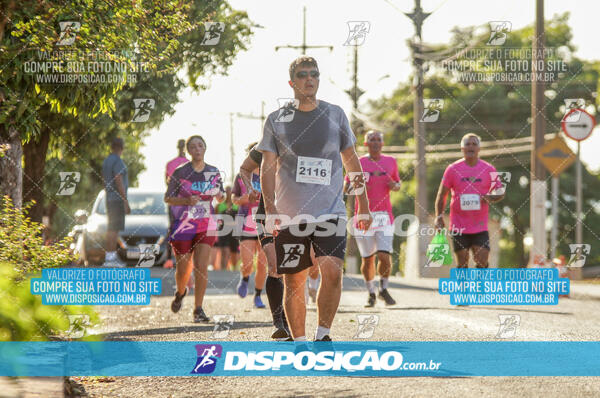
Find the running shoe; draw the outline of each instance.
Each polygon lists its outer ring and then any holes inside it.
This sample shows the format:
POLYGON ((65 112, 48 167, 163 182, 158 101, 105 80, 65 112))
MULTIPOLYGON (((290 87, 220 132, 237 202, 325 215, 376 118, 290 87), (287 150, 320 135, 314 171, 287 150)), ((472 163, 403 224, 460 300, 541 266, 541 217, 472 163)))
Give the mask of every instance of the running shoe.
POLYGON ((202 323, 200 322, 206 323, 210 320, 206 315, 202 308, 203 307, 198 307, 194 310, 193 315, 193 322, 196 323, 202 323))
POLYGON ((309 288, 308 294, 314 304, 316 301, 317 293, 317 289, 309 288))
POLYGON ((240 280, 237 286, 237 291, 238 295, 242 298, 245 298, 247 294, 248 290, 248 282, 243 280, 241 277, 240 280))
POLYGON ((184 293, 180 295, 176 290, 175 294, 175 298, 173 300, 171 304, 171 309, 173 313, 177 313, 180 309, 182 305, 182 301, 183 299, 186 295, 188 291, 187 286, 184 292, 184 293))
POLYGON ((370 293, 369 296, 367 304, 365 304, 364 308, 370 308, 375 306, 376 300, 376 294, 374 293, 370 293))
POLYGON ((332 341, 329 335, 324 335, 322 339, 316 339, 315 342, 332 342, 332 341))
POLYGON ((291 337, 288 333, 284 328, 278 328, 272 333, 271 338, 277 341, 288 341, 291 337))
POLYGON ((262 301, 261 296, 255 296, 254 299, 254 304, 255 308, 259 308, 260 309, 265 308, 265 306, 263 302, 262 301))
POLYGON ((396 301, 392 298, 387 289, 384 289, 379 291, 379 298, 384 300, 387 306, 388 305, 395 305, 396 303, 396 301))

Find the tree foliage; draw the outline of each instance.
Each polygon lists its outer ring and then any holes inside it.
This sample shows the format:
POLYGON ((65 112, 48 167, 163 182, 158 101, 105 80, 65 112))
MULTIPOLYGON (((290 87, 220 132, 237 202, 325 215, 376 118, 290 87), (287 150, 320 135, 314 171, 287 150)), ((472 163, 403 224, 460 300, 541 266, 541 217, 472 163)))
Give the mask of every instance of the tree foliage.
MULTIPOLYGON (((108 152, 108 146, 112 137, 121 136, 127 141, 124 158, 128 165, 131 183, 135 184, 137 174, 144 168, 139 150, 149 130, 160 125, 165 116, 173 114, 179 92, 187 85, 199 90, 206 87, 212 75, 226 72, 238 52, 246 49, 251 35, 251 24, 245 12, 234 10, 223 0, 210 2, 198 1, 188 2, 159 0, 153 1, 119 1, 111 3, 87 1, 72 2, 66 6, 61 2, 25 2, 22 7, 8 10, 2 37, 0 96, 2 107, 0 120, 17 128, 25 145, 25 168, 23 197, 27 200, 35 199, 39 205, 31 209, 34 220, 41 221, 42 214, 59 217, 55 231, 58 235, 65 235, 76 207, 89 207, 102 185, 101 177, 101 162, 108 152), (26 65, 56 54, 63 50, 71 61, 90 61, 89 53, 104 57, 99 61, 132 68, 143 63, 142 71, 126 69, 118 82, 95 84, 44 84, 38 81, 40 74, 26 73, 26 65), (82 177, 74 197, 56 196, 59 171, 79 171, 82 177), (146 122, 133 124, 134 98, 152 98, 155 106, 146 122), (60 22, 75 21, 82 24, 72 45, 57 46, 60 36, 60 22), (205 22, 218 21, 224 23, 225 28, 217 45, 208 46, 201 44, 206 32, 205 22)), ((86 72, 91 77, 102 73, 86 72)))
MULTIPOLYGON (((426 63, 428 70, 425 81, 424 98, 444 98, 444 105, 439 121, 425 124, 427 145, 457 144, 466 132, 476 132, 485 141, 526 137, 531 135, 531 84, 465 83, 456 80, 454 75, 440 67, 439 63, 426 63)), ((564 98, 584 98, 588 110, 596 114, 599 99, 597 95, 600 75, 600 63, 578 59, 571 54, 575 49, 571 42, 572 36, 567 13, 546 21, 546 47, 555 49, 554 56, 565 61, 569 71, 559 74, 558 80, 547 85, 544 112, 547 133, 558 133, 565 109, 564 98)), ((529 229, 530 205, 529 200, 530 152, 512 153, 508 152, 485 158, 499 170, 511 172, 512 176, 505 200, 491 207, 490 216, 502 221, 503 246, 506 250, 502 255, 503 261, 511 265, 527 263, 523 239, 529 229)), ((413 94, 409 84, 403 83, 390 95, 371 102, 372 118, 387 129, 386 145, 414 145, 413 133, 413 94)), ((568 244, 574 242, 574 166, 560 176, 559 253, 569 254, 568 244)), ((584 192, 584 242, 595 242, 599 233, 600 214, 595 194, 600 186, 600 177, 584 170, 583 176, 584 192)), ((411 162, 400 161, 399 165, 402 177, 406 182, 402 191, 408 195, 397 198, 394 204, 397 213, 410 213, 414 210, 415 182, 413 178, 414 167, 411 162)), ((490 33, 477 34, 475 28, 455 29, 448 44, 432 46, 436 52, 463 48, 474 43, 483 47, 490 33)), ((434 159, 427 164, 427 182, 430 213, 434 214, 433 205, 442 173, 451 161, 434 159)), ((533 26, 509 33, 504 48, 531 48, 533 26)), ((600 262, 599 255, 591 262, 600 262)), ((550 208, 550 193, 546 205, 550 208)))

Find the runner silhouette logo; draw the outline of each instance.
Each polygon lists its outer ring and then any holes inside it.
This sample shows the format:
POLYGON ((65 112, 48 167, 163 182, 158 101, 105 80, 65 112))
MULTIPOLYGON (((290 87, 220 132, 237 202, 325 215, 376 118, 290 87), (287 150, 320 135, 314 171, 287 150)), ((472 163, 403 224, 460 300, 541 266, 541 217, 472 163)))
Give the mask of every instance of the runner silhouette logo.
POLYGON ((77 184, 80 180, 80 172, 59 172, 60 181, 60 185, 56 195, 63 196, 68 196, 72 195, 75 191, 77 184))
POLYGON ((565 122, 570 123, 579 121, 581 115, 581 111, 576 111, 570 112, 574 109, 583 109, 585 106, 585 100, 582 98, 570 98, 568 99, 564 99, 565 105, 565 110, 563 118, 565 122))
POLYGON ((347 21, 349 31, 347 40, 345 41, 344 46, 351 46, 349 45, 358 46, 364 44, 367 34, 370 30, 370 22, 366 21, 347 21))
POLYGON ((217 344, 199 344, 195 346, 198 357, 194 368, 190 374, 206 374, 213 373, 216 367, 218 358, 221 358, 223 350, 221 345, 217 344))
POLYGON ((449 252, 450 248, 449 249, 449 244, 437 243, 435 244, 433 243, 428 245, 428 251, 429 255, 425 264, 425 267, 439 267, 443 266, 444 258, 449 252))
POLYGON ((496 46, 503 45, 507 38, 508 34, 512 28, 512 23, 508 21, 493 21, 489 22, 490 28, 490 37, 486 44, 490 46, 496 46))
POLYGON ((151 112, 155 106, 155 100, 148 98, 139 98, 137 99, 133 99, 134 105, 134 115, 130 122, 146 122, 149 118, 151 112))
POLYGON ((517 328, 520 324, 520 315, 498 315, 500 324, 499 325, 499 329, 495 337, 504 339, 511 338, 515 337, 517 328))
POLYGON ((78 314, 74 315, 68 315, 69 323, 69 328, 66 333, 70 338, 82 338, 86 333, 87 327, 91 326, 90 316, 86 314, 78 314))
POLYGON ((490 195, 504 195, 507 186, 511 179, 511 172, 490 172, 491 181, 490 190, 490 195))
POLYGON ((279 268, 292 268, 297 267, 299 263, 301 258, 305 251, 305 245, 301 244, 283 244, 284 254, 284 258, 279 268))
POLYGON ((357 332, 354 336, 355 339, 367 339, 372 337, 374 333, 375 328, 378 324, 379 320, 379 316, 374 314, 357 314, 358 328, 357 332))
POLYGON ((224 32, 225 28, 225 23, 221 22, 205 22, 204 24, 205 32, 202 40, 200 44, 202 45, 211 46, 216 45, 219 43, 221 36, 224 32))
POLYGON ((434 98, 430 99, 423 99, 424 105, 424 110, 420 121, 426 123, 432 123, 438 121, 442 110, 444 105, 444 100, 439 98, 434 98))
POLYGON ((568 267, 575 267, 579 268, 584 266, 588 254, 590 254, 591 246, 590 244, 569 244, 569 246, 571 253, 570 259, 566 265, 568 267))
POLYGON ((148 267, 152 267, 155 263, 156 258, 160 252, 160 246, 157 244, 138 244, 140 256, 139 259, 135 267, 140 267, 144 268, 148 267))
POLYGON ((365 189, 365 183, 369 181, 370 174, 367 172, 348 172, 348 177, 350 181, 348 188, 347 195, 362 195, 365 189), (361 177, 362 174, 362 179, 361 177))
POLYGON ((81 22, 69 21, 65 21, 63 22, 59 22, 60 31, 60 35, 58 40, 56 44, 58 46, 65 46, 72 45, 75 41, 77 32, 79 32, 81 26, 81 22))
POLYGON ((288 123, 292 121, 294 117, 297 108, 299 104, 299 100, 291 98, 278 98, 279 107, 279 111, 277 116, 274 122, 279 122, 288 123))
POLYGON ((228 337, 230 331, 233 326, 234 322, 234 315, 228 314, 224 314, 220 315, 214 315, 213 317, 215 325, 212 333, 210 338, 217 339, 223 339, 228 337))

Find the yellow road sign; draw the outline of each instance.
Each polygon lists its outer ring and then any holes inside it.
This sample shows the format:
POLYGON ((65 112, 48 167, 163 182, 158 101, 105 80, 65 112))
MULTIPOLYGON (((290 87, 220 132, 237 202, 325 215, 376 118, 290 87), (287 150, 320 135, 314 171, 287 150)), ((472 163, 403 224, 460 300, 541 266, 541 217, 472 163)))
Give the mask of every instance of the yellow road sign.
POLYGON ((537 156, 546 168, 553 176, 557 176, 570 166, 576 159, 576 155, 570 149, 562 138, 557 137, 547 142, 537 150, 537 156))

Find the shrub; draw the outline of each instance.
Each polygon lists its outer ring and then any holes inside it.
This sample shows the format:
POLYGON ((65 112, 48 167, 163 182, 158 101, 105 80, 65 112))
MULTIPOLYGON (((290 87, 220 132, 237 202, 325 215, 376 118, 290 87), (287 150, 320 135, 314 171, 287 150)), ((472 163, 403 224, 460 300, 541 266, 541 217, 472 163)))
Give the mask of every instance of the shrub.
MULTIPOLYGON (((21 274, 12 266, 6 263, 0 263, 0 341, 41 341, 56 338, 78 337, 77 332, 82 332, 86 326, 77 322, 78 317, 72 317, 74 321, 70 322, 69 315, 82 315, 89 319, 89 327, 98 321, 98 316, 90 306, 59 306, 43 305, 41 297, 30 293, 30 278, 23 280, 21 274)), ((83 337, 84 340, 94 340, 94 337, 83 337)))
POLYGON ((4 196, 0 210, 0 261, 13 265, 17 273, 23 278, 28 274, 42 269, 66 265, 72 262, 75 258, 69 250, 70 238, 65 238, 59 242, 48 245, 44 245, 42 234, 45 225, 30 220, 27 215, 28 208, 34 203, 30 202, 21 208, 15 208, 9 196, 4 196))

